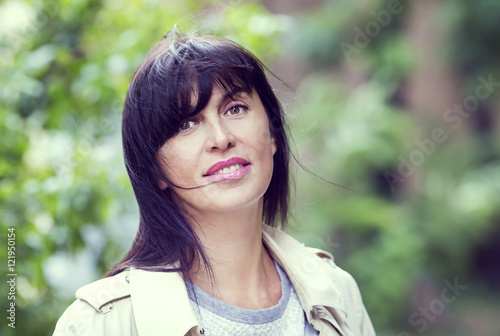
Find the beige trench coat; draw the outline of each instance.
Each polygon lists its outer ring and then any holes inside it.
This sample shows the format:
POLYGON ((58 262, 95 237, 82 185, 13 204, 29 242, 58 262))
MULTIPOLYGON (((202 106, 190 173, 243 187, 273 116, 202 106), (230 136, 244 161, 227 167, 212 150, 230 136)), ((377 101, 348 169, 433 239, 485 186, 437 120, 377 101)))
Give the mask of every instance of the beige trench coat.
MULTIPOLYGON (((81 288, 76 292, 76 301, 68 307, 56 325, 53 336, 73 335, 84 336, 138 336, 169 335, 167 336, 200 335, 204 333, 192 310, 184 281, 178 273, 166 272, 152 272, 135 269, 131 269, 114 276, 102 279, 81 288)), ((263 240, 271 255, 287 273, 299 298, 309 323, 323 336, 332 335, 353 336, 371 336, 375 333, 362 301, 356 282, 349 274, 335 265, 331 254, 320 250, 307 248, 283 232, 264 225, 263 240)))

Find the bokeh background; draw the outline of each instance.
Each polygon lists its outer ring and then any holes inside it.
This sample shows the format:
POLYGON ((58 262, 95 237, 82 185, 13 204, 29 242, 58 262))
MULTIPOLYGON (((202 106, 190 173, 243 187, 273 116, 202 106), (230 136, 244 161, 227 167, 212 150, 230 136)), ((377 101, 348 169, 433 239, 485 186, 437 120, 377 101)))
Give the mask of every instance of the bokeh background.
POLYGON ((296 191, 289 233, 309 245, 331 251, 338 264, 356 277, 368 311, 379 335, 499 335, 500 326, 500 77, 500 2, 492 0, 340 0, 184 1, 88 0, 9 1, 0 1, 0 223, 2 279, 1 286, 2 335, 50 335, 59 316, 73 300, 75 289, 102 276, 128 250, 138 224, 137 208, 122 160, 120 137, 121 104, 133 72, 148 50, 175 24, 184 31, 196 30, 231 38, 256 53, 281 80, 272 79, 288 114, 296 157, 306 170, 294 164, 296 191), (16 228, 16 329, 7 327, 7 228, 16 228))

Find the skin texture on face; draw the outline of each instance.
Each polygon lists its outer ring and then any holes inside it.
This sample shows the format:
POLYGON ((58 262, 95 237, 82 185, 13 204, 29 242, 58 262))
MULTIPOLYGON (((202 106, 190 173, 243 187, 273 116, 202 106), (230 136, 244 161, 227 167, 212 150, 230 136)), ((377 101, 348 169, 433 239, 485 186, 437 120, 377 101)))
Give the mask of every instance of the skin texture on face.
POLYGON ((240 92, 230 97, 216 86, 207 105, 201 112, 190 119, 185 120, 179 127, 179 131, 160 148, 157 157, 163 172, 176 186, 194 189, 183 189, 161 183, 162 188, 171 187, 183 209, 192 216, 198 218, 208 215, 254 209, 261 212, 263 196, 269 186, 273 169, 273 156, 276 151, 276 145, 270 131, 267 114, 258 94, 254 90, 250 93, 240 92))

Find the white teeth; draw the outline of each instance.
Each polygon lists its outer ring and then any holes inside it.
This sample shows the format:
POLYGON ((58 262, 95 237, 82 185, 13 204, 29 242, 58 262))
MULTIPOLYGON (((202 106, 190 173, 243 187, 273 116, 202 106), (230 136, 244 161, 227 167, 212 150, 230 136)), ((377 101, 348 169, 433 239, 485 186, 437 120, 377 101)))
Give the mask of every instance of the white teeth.
POLYGON ((239 169, 244 166, 241 164, 236 164, 229 167, 224 167, 226 168, 221 169, 214 174, 220 174, 233 172, 239 169))

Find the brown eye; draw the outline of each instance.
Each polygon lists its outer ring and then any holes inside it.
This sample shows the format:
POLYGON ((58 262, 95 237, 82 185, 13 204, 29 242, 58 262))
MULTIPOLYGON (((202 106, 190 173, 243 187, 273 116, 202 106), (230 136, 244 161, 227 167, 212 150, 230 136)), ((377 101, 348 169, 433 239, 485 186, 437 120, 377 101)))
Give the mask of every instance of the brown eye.
POLYGON ((235 115, 239 113, 240 113, 241 107, 237 106, 236 107, 232 107, 229 111, 229 114, 235 115))
POLYGON ((248 107, 243 105, 236 105, 232 107, 226 112, 227 115, 231 115, 233 116, 238 115, 243 113, 248 107))
POLYGON ((187 120, 187 121, 182 122, 179 128, 180 131, 184 131, 190 129, 193 125, 194 127, 195 121, 191 120, 187 120))

